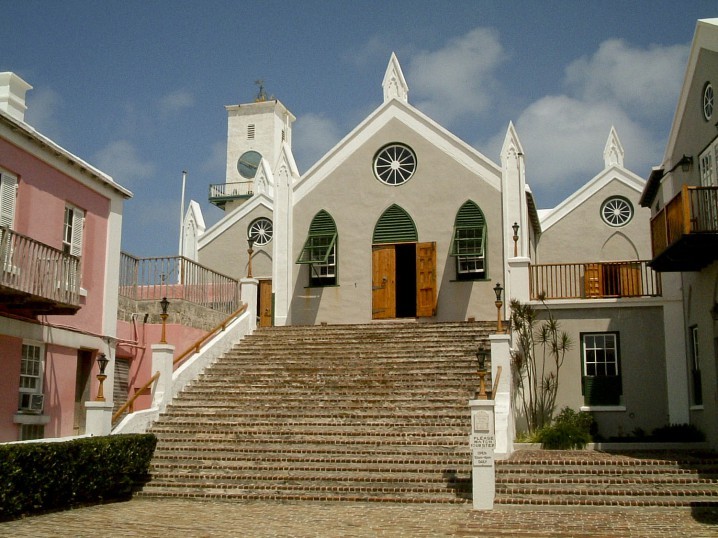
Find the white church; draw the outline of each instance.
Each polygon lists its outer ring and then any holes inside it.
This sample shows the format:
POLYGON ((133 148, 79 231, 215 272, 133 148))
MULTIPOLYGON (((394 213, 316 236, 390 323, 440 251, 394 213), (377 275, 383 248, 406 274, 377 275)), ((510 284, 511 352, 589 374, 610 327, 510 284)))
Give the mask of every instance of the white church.
POLYGON ((502 289, 500 318, 510 319, 510 299, 533 303, 539 311, 548 306, 574 341, 564 366, 558 404, 592 412, 604 436, 688 421, 688 380, 685 361, 666 360, 685 353, 681 298, 668 293, 670 274, 661 275, 651 270, 650 210, 638 204, 646 181, 624 167, 624 151, 615 128, 609 131, 603 152, 604 168, 555 208, 539 209, 528 185, 523 147, 513 123, 508 125, 498 161, 491 160, 409 103, 409 88, 396 56, 392 54, 382 83, 383 97, 377 108, 303 174, 299 173, 292 152, 292 125, 296 117, 279 101, 260 95, 256 102, 228 106, 226 182, 210 186, 209 201, 226 212, 219 222, 206 230, 199 204, 191 202, 183 223, 181 253, 216 271, 238 279, 250 274, 258 280, 258 325, 299 325, 486 320, 497 320, 496 287, 502 289))

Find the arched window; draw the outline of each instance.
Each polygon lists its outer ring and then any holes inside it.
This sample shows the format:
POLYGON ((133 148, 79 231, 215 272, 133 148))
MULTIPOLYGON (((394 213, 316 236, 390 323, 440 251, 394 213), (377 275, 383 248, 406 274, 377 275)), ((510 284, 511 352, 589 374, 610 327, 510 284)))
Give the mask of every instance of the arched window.
POLYGON ((418 241, 418 236, 415 224, 406 211, 394 203, 382 215, 376 223, 373 236, 373 244, 390 243, 413 242, 418 241))
POLYGON ((457 214, 455 221, 450 255, 457 259, 457 279, 477 279, 486 277, 486 244, 487 230, 485 218, 477 204, 469 200, 462 205, 457 214))
POLYGON ((337 281, 337 231, 335 222, 328 212, 321 210, 316 214, 311 223, 307 239, 297 261, 298 264, 306 264, 310 266, 310 286, 318 286, 335 285, 337 281))

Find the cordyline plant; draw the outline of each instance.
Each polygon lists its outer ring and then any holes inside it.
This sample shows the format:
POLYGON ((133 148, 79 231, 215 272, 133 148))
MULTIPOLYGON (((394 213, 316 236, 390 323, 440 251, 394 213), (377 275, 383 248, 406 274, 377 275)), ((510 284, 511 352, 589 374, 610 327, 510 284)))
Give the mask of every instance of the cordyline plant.
POLYGON ((518 347, 513 363, 516 373, 515 377, 522 408, 527 421, 528 433, 533 433, 551 422, 555 408, 559 381, 559 374, 567 351, 571 348, 572 342, 567 333, 560 331, 559 322, 553 318, 546 304, 542 302, 548 314, 548 319, 538 321, 536 309, 515 299, 510 302, 512 330, 516 333, 518 347))

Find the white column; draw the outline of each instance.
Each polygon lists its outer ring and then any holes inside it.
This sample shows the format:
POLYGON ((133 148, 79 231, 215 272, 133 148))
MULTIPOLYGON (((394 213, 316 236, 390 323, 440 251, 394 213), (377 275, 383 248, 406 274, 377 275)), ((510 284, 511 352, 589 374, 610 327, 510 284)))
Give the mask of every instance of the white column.
POLYGON ((170 344, 160 344, 152 344, 152 367, 151 376, 158 372, 161 374, 154 385, 152 395, 152 408, 158 408, 160 413, 164 412, 172 397, 173 360, 175 347, 170 344))
POLYGON ((257 293, 259 280, 252 278, 244 278, 240 280, 242 302, 247 303, 247 311, 249 315, 249 325, 248 332, 251 333, 257 328, 257 293))
POLYGON ((513 384, 512 377, 510 346, 510 334, 493 334, 489 336, 491 347, 491 377, 493 384, 498 379, 498 383, 495 394, 491 394, 495 403, 495 422, 496 458, 504 459, 510 456, 513 451, 513 442, 515 434, 515 424, 512 407, 511 389, 513 384))
POLYGON ((86 422, 85 433, 94 436, 102 436, 109 435, 111 431, 111 422, 113 411, 113 403, 106 401, 85 401, 86 413, 86 422))
POLYGON ((493 510, 495 495, 495 469, 494 458, 495 438, 494 415, 494 400, 470 400, 469 405, 471 412, 471 433, 469 437, 469 441, 472 453, 472 484, 473 510, 493 510))
POLYGON ((506 285, 505 302, 506 311, 510 314, 510 302, 513 298, 524 303, 530 300, 530 272, 529 268, 530 264, 530 259, 525 257, 508 258, 508 281, 506 285))

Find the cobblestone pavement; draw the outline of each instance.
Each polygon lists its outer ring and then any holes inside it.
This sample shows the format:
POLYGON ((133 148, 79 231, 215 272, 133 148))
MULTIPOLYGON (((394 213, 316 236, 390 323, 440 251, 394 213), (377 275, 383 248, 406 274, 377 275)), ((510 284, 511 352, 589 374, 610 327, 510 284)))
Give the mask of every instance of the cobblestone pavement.
POLYGON ((25 537, 119 537, 123 536, 172 537, 341 537, 361 538, 366 537, 576 537, 718 537, 718 509, 662 508, 570 508, 499 507, 491 512, 475 512, 467 505, 409 505, 366 503, 304 503, 195 501, 191 500, 135 498, 131 501, 83 508, 0 523, 0 536, 25 537))

